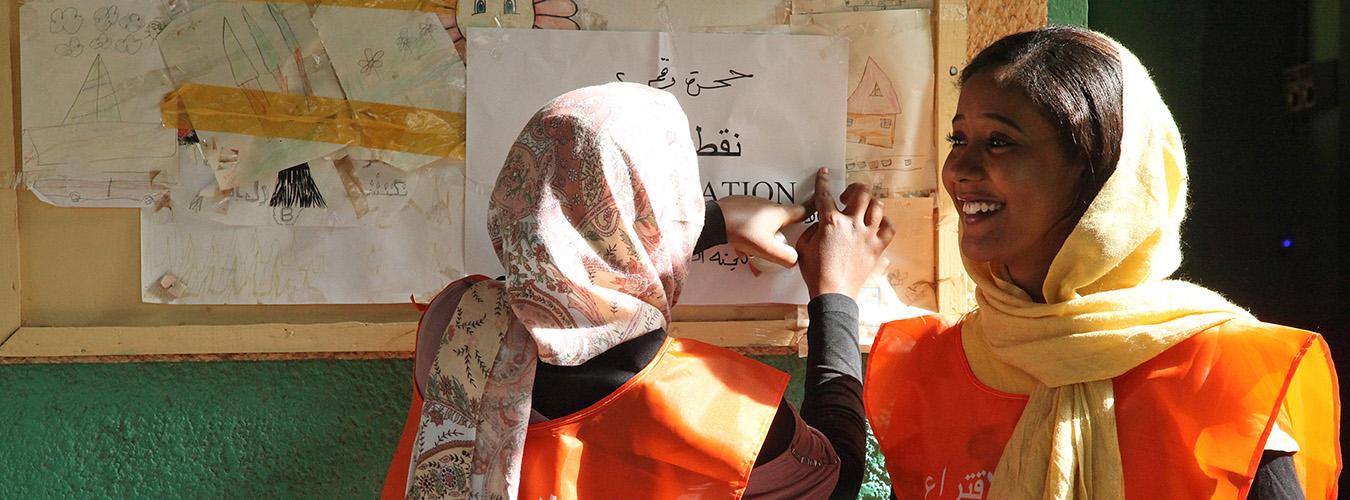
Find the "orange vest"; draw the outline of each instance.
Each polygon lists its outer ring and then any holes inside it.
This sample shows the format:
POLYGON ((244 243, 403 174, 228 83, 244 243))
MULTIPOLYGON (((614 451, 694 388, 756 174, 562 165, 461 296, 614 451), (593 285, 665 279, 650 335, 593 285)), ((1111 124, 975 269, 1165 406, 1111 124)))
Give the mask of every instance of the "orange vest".
POLYGON ((639 373, 605 399, 575 414, 529 426, 526 438, 519 496, 521 500, 637 498, 740 498, 788 381, 787 374, 723 348, 692 340, 668 339, 661 352, 639 373))
MULTIPOLYGON (((679 498, 693 493, 702 498, 740 498, 788 382, 787 374, 723 348, 693 340, 668 338, 659 353, 644 369, 606 398, 575 414, 529 426, 521 473, 520 499, 679 498)), ((412 404, 382 490, 381 499, 403 499, 423 401, 414 387, 412 404)))
MULTIPOLYGON (((1335 498, 1340 469, 1338 388, 1328 349, 1319 334, 1262 323, 1232 321, 1197 334, 1113 380, 1125 495, 1132 499, 1175 498, 1245 498, 1274 421, 1300 444, 1294 461, 1307 498, 1335 498)), ((933 316, 893 322, 881 328, 871 351, 864 393, 866 409, 899 499, 984 498, 998 461, 1025 405, 1027 397, 1001 392, 980 383, 971 371, 960 340, 960 324, 948 328, 933 316)))

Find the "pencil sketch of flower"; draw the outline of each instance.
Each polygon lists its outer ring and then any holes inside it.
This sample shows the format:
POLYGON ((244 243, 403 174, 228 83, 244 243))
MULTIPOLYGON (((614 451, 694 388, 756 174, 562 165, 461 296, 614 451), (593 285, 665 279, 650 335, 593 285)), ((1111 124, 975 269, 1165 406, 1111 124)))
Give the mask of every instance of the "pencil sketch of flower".
POLYGON ((373 50, 367 47, 364 51, 364 58, 358 63, 362 74, 367 74, 374 70, 378 75, 378 70, 383 64, 382 59, 384 55, 384 50, 373 50))

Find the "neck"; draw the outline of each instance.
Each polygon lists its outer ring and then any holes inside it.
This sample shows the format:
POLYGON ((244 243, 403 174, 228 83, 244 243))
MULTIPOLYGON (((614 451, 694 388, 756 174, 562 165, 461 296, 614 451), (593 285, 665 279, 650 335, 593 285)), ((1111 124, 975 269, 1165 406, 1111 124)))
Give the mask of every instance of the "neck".
POLYGON ((1034 302, 1045 303, 1043 288, 1048 272, 1050 262, 1042 263, 1027 263, 1019 265, 1009 264, 1003 266, 1010 280, 1021 289, 1027 293, 1034 302))

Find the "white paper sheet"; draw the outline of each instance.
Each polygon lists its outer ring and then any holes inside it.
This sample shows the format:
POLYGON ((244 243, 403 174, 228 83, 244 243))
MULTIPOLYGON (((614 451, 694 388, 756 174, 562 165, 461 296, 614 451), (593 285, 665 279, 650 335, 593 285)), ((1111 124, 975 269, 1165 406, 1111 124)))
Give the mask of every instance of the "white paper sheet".
MULTIPOLYGON (((315 10, 312 20, 344 91, 349 99, 455 112, 464 112, 465 82, 464 65, 437 17, 429 12, 321 6, 315 10)), ((405 170, 411 170, 436 160, 437 157, 413 153, 349 147, 345 153, 356 160, 379 160, 405 170)))
MULTIPOLYGON (((259 92, 279 92, 342 99, 344 94, 310 18, 309 7, 302 3, 204 1, 192 3, 193 9, 179 14, 168 24, 159 40, 160 50, 175 85, 194 83, 241 89, 254 95, 259 92)), ((207 161, 212 165, 221 189, 229 189, 320 157, 331 155, 344 146, 335 144, 198 130, 207 161)), ((265 100, 256 98, 253 112, 266 112, 265 100)))
POLYGON ((936 160, 932 118, 933 88, 933 63, 929 11, 920 9, 804 15, 793 15, 792 22, 794 32, 829 34, 847 37, 850 42, 847 169, 849 182, 863 182, 871 185, 875 195, 882 198, 931 195, 936 188, 936 160))
POLYGON ((184 210, 142 210, 141 254, 142 301, 158 303, 203 304, 287 304, 398 303, 407 301, 410 294, 425 302, 448 283, 463 276, 462 247, 462 163, 443 160, 418 170, 422 177, 398 216, 374 226, 329 228, 284 226, 240 227, 217 224, 184 210))
MULTIPOLYGON (((700 172, 707 198, 739 194, 757 195, 785 203, 806 202, 812 191, 811 179, 818 166, 840 165, 844 155, 844 111, 847 46, 842 38, 812 36, 472 29, 468 32, 468 160, 465 219, 474 222, 466 229, 466 269, 491 275, 500 268, 486 233, 487 200, 507 151, 526 121, 548 100, 576 88, 620 80, 645 83, 672 92, 685 109, 700 156, 700 172)), ((728 247, 709 249, 702 261, 694 263, 681 301, 685 304, 804 303, 808 297, 797 273, 787 272, 753 276, 728 247)))
POLYGON ((178 167, 176 131, 160 126, 159 102, 162 95, 172 89, 158 52, 157 39, 166 21, 158 0, 130 0, 113 3, 76 0, 31 0, 19 6, 22 101, 22 140, 24 178, 30 189, 45 202, 63 206, 134 207, 151 205, 172 183, 178 167))

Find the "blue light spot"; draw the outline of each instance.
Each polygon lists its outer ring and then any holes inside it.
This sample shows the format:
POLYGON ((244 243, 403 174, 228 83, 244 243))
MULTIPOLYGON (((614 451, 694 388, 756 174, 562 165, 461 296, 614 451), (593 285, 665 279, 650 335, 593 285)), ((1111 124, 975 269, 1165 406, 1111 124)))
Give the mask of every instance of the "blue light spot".
POLYGON ((1292 247, 1292 240, 1288 239, 1284 239, 1281 244, 1283 248, 1288 248, 1292 247))

